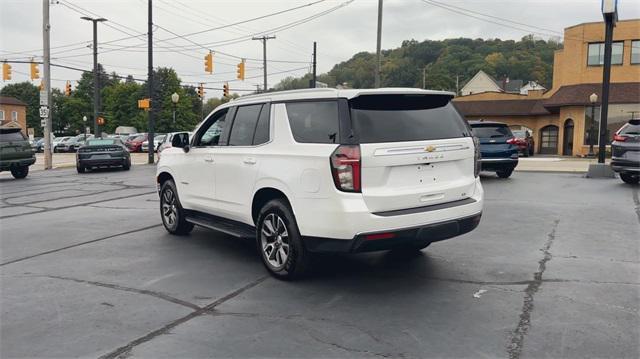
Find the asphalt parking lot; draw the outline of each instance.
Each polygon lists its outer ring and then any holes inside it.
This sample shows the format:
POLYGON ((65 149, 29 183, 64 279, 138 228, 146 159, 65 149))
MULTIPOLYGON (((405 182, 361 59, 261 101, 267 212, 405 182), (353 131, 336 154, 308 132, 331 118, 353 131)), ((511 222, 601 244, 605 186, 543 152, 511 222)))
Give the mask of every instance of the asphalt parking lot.
POLYGON ((520 358, 565 357, 578 358, 593 357, 640 358, 640 191, 617 180, 588 180, 580 174, 517 172, 507 181, 491 176, 483 177, 486 194, 485 210, 480 226, 471 234, 434 244, 416 256, 402 256, 388 252, 320 257, 311 276, 298 282, 282 282, 267 275, 252 244, 198 228, 188 237, 177 238, 167 234, 160 224, 153 166, 141 165, 128 171, 100 172, 76 175, 75 168, 33 172, 25 181, 0 177, 0 269, 1 278, 0 357, 143 357, 154 358, 249 357, 312 358, 377 357, 398 358, 429 357, 466 358, 501 357, 520 358))

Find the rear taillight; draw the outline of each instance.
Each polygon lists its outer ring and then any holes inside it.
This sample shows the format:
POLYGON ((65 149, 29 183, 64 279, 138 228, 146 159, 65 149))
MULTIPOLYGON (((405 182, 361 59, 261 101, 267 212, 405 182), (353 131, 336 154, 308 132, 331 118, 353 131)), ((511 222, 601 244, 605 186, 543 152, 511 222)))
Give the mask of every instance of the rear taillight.
POLYGON ((481 156, 480 147, 479 141, 477 137, 473 137, 474 149, 474 176, 477 178, 479 176, 480 170, 480 160, 481 156))
POLYGON ((518 139, 516 138, 512 138, 505 141, 509 144, 516 145, 518 144, 518 139))
POLYGON ((349 192, 361 192, 361 162, 360 149, 359 145, 340 145, 332 154, 330 158, 331 169, 335 185, 338 190, 349 192))
POLYGON ((615 133, 613 139, 614 141, 618 141, 622 142, 626 141, 627 137, 616 134, 615 133))

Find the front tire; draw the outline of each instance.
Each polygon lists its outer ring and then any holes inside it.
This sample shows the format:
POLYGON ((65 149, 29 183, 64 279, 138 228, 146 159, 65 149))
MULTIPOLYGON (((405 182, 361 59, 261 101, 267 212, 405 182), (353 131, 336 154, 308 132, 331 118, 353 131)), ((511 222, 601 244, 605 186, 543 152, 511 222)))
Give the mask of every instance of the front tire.
POLYGON ((640 183, 640 175, 634 175, 630 173, 620 173, 620 177, 622 180, 624 182, 628 184, 636 184, 640 183))
POLYGON ((167 180, 162 185, 160 193, 160 209, 162 221, 165 228, 169 233, 177 235, 185 235, 191 232, 194 227, 194 224, 187 222, 184 210, 181 205, 178 196, 175 184, 172 180, 167 180))
POLYGON ((497 176, 500 178, 508 178, 512 175, 513 171, 513 169, 509 169, 507 170, 501 170, 496 172, 497 176))
POLYGON ((127 171, 130 170, 131 164, 130 159, 124 161, 122 166, 123 170, 127 171))
POLYGON ((28 166, 18 166, 20 167, 15 167, 11 168, 11 172, 12 176, 16 179, 22 179, 28 176, 29 168, 28 166))
POLYGON ((302 239, 297 226, 295 218, 288 204, 283 199, 275 199, 268 202, 261 210, 259 214, 256 229, 256 244, 264 265, 273 276, 279 279, 288 280, 301 277, 307 271, 310 260, 310 255, 304 247, 302 239))

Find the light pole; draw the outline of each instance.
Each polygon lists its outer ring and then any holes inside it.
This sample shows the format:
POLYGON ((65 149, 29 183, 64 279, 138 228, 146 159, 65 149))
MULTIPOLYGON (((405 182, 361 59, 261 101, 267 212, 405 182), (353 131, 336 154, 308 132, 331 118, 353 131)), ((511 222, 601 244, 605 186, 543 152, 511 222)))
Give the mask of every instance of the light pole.
POLYGON ((589 132, 589 152, 587 156, 591 158, 595 157, 594 148, 594 140, 593 142, 595 129, 594 127, 595 119, 595 106, 598 100, 598 95, 594 93, 593 93, 589 96, 589 100, 591 104, 591 120, 589 132))
POLYGON ((84 141, 86 145, 87 136, 86 131, 87 133, 86 128, 87 116, 83 116, 83 124, 84 140, 84 141))
POLYGON ((171 96, 171 100, 173 104, 173 123, 175 127, 176 121, 176 107, 179 100, 179 93, 178 95, 175 91, 171 96))
POLYGON ((97 35, 97 23, 107 21, 106 19, 102 18, 92 18, 84 16, 81 19, 93 22, 93 68, 94 82, 93 86, 94 98, 94 134, 96 137, 100 137, 100 133, 98 124, 97 120, 99 115, 100 99, 100 89, 98 68, 97 53, 98 48, 97 35))

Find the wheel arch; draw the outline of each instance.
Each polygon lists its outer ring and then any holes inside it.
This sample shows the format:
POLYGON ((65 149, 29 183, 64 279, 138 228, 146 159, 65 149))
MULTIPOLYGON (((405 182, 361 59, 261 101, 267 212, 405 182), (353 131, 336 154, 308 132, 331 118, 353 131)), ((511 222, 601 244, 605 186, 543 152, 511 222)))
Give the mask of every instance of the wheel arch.
POLYGON ((265 204, 274 199, 283 199, 295 214, 292 203, 289 196, 282 189, 275 186, 266 186, 259 189, 255 192, 252 200, 251 211, 251 217, 255 225, 257 225, 258 215, 261 209, 265 204))

